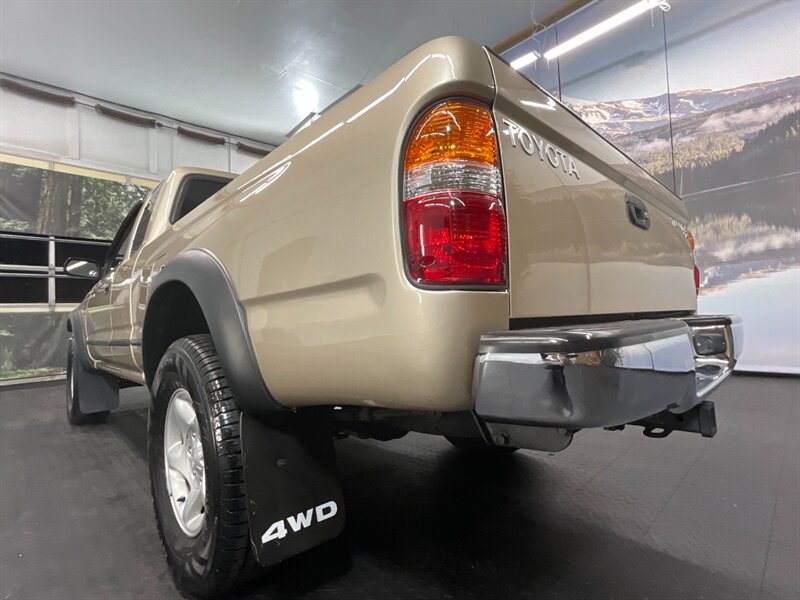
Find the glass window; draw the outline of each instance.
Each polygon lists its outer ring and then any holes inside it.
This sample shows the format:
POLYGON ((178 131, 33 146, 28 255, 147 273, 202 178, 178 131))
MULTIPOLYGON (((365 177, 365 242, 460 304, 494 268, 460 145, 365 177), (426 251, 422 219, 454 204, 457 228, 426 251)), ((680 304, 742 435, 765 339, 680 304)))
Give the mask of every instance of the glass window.
MULTIPOLYGON (((664 38, 664 18, 661 9, 655 8, 559 57, 561 98, 597 131, 668 187, 674 190, 674 181, 670 127, 670 116, 664 38)), ((558 39, 561 44, 631 5, 629 1, 611 0, 592 4, 556 24, 558 39)))
POLYGON ((180 194, 173 212, 171 222, 174 223, 193 210, 212 196, 232 180, 217 177, 195 176, 189 176, 184 180, 180 194))
POLYGON ((558 64, 558 59, 548 60, 543 57, 545 52, 557 45, 558 41, 555 27, 549 27, 526 40, 505 53, 502 58, 507 62, 512 63, 517 60, 526 64, 516 70, 528 79, 534 82, 553 96, 560 99, 558 64))

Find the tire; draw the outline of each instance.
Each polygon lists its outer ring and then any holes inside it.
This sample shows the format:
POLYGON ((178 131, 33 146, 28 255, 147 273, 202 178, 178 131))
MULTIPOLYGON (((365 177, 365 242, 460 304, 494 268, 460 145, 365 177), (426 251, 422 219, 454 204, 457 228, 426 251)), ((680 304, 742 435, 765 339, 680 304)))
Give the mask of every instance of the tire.
MULTIPOLYGON (((229 389, 210 335, 195 335, 177 340, 167 349, 157 369, 152 390, 153 399, 148 420, 148 457, 154 509, 159 534, 173 578, 181 591, 200 597, 215 597, 224 594, 260 572, 251 551, 240 439, 240 411, 229 389), (170 409, 170 404, 183 401, 184 416, 188 407, 194 408, 194 421, 189 430, 198 433, 202 449, 202 465, 191 471, 189 477, 176 476, 176 469, 169 469, 172 478, 168 481, 167 458, 164 453, 165 437, 174 440, 176 426, 166 427, 168 414, 174 424, 178 408, 170 409), (178 513, 191 516, 189 499, 202 497, 201 517, 179 519, 178 513), (203 473, 203 484, 194 486, 195 494, 184 484, 199 471, 203 473), (181 503, 178 489, 189 489, 181 503), (197 496, 200 486, 205 491, 197 496), (195 533, 189 526, 200 529, 195 533)), ((187 434, 183 443, 173 442, 169 445, 189 458, 195 448, 187 434)))
MULTIPOLYGON (((74 338, 70 337, 68 345, 66 372, 66 412, 68 422, 73 425, 83 425, 104 422, 111 411, 89 412, 82 412, 81 407, 81 390, 80 381, 87 382, 96 377, 101 379, 102 375, 89 372, 83 367, 80 360, 75 355, 75 345, 74 338)), ((99 386, 88 386, 91 388, 99 386)))
POLYGON ((491 446, 485 443, 484 439, 477 437, 468 437, 444 436, 453 446, 466 453, 482 456, 506 456, 516 452, 519 448, 506 446, 491 446))

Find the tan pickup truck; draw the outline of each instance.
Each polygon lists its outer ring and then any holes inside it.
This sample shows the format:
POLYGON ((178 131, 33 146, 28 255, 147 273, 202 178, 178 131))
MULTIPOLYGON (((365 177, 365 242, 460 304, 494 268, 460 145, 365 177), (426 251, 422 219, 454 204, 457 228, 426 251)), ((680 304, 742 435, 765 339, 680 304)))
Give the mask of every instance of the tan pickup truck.
POLYGON ((462 451, 499 455, 521 448, 559 452, 579 429, 639 426, 652 438, 678 430, 713 436, 717 427, 709 394, 729 375, 743 346, 740 321, 734 316, 695 316, 698 281, 686 209, 680 200, 558 102, 481 45, 452 36, 423 45, 335 106, 240 176, 194 168, 174 170, 124 221, 102 266, 76 257, 65 264, 67 273, 99 280, 72 316, 66 410, 72 424, 101 420, 119 403, 119 386, 142 384, 150 389, 149 460, 156 518, 172 572, 181 588, 201 597, 223 593, 258 570, 329 539, 343 530, 344 512, 332 440, 347 434, 391 440, 413 430, 445 436, 462 451))

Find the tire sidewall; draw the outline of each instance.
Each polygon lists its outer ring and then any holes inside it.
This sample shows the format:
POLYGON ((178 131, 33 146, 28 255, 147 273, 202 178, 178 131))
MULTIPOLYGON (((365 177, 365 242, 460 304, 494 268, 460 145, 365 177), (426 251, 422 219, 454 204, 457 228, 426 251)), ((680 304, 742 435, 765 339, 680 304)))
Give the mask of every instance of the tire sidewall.
POLYGON ((211 423, 207 394, 200 374, 192 359, 184 349, 173 345, 166 352, 159 366, 158 373, 153 385, 153 397, 148 422, 148 456, 155 512, 169 562, 176 577, 185 585, 192 587, 195 582, 206 579, 211 574, 217 535, 219 496, 218 492, 220 483, 217 473, 217 456, 211 433, 211 423), (178 523, 171 504, 166 482, 166 468, 164 458, 164 427, 167 408, 172 394, 181 387, 189 392, 198 419, 204 456, 206 493, 205 502, 205 519, 200 533, 194 537, 187 536, 178 523))

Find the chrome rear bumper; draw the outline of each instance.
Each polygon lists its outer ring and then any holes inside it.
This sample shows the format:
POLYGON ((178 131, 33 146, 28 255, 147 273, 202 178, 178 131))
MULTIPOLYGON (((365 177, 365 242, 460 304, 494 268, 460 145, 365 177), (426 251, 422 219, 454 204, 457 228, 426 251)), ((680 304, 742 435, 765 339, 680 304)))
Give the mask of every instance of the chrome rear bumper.
POLYGON ((633 422, 666 410, 679 414, 690 410, 708 396, 731 373, 743 347, 742 321, 736 316, 698 316, 679 319, 638 320, 576 326, 521 330, 483 334, 475 364, 473 388, 477 415, 488 422, 507 423, 574 429, 615 426, 633 422))

